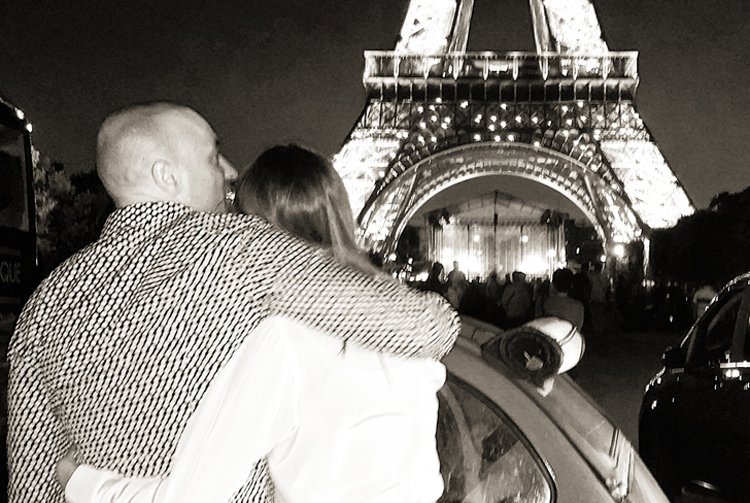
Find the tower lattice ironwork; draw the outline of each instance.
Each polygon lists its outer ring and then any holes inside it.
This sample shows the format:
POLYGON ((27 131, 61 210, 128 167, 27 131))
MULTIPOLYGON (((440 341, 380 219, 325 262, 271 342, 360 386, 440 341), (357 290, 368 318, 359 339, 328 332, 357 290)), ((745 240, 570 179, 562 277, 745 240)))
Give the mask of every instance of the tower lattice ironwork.
POLYGON ((367 94, 366 106, 334 162, 350 193, 353 210, 358 215, 365 247, 390 254, 406 223, 427 200, 448 187, 474 177, 500 174, 527 178, 546 185, 565 195, 584 212, 607 244, 639 240, 647 229, 672 225, 695 209, 643 122, 634 103, 638 83, 637 52, 610 52, 603 38, 591 0, 529 0, 537 52, 466 52, 474 0, 411 0, 400 35, 394 51, 366 51, 363 81, 367 94))

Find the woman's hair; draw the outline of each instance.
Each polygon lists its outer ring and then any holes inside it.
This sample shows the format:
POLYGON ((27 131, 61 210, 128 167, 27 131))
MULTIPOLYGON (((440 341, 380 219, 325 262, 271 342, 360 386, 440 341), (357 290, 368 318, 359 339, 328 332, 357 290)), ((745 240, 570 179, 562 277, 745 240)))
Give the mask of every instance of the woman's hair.
POLYGON ((355 226, 347 192, 340 177, 329 161, 312 151, 294 144, 274 146, 262 153, 237 182, 235 203, 242 212, 256 214, 285 230, 307 241, 331 248, 334 257, 341 263, 352 266, 369 274, 379 272, 358 249, 354 237, 355 226))

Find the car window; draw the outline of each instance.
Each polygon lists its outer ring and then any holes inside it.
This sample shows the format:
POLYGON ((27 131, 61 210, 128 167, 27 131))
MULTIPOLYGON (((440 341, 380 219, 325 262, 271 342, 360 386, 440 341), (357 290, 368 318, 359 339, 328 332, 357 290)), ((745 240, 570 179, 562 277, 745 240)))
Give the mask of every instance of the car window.
POLYGON ((475 389, 450 375, 445 386, 438 392, 439 414, 437 429, 437 443, 445 489, 439 503, 523 502, 536 503, 546 503, 552 501, 552 491, 546 471, 526 440, 509 420, 475 389))
POLYGON ((735 292, 713 304, 710 309, 702 318, 696 327, 695 340, 690 358, 690 363, 697 367, 715 366, 730 360, 731 345, 740 304, 742 297, 742 292, 735 292))

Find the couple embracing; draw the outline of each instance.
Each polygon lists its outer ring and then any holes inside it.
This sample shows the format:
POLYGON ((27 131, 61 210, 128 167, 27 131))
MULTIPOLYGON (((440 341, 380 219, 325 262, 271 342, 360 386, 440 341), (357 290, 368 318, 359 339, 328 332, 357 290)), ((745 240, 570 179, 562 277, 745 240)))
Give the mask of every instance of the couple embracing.
POLYGON ((329 163, 314 152, 292 145, 275 147, 263 153, 241 177, 221 154, 215 133, 202 116, 187 107, 158 102, 117 111, 102 124, 97 141, 97 172, 116 205, 98 240, 63 263, 36 289, 19 319, 10 348, 9 423, 10 502, 319 502, 435 502, 443 492, 435 441, 437 393, 446 375, 438 360, 450 349, 460 328, 456 314, 437 296, 411 291, 379 273, 355 247, 353 221, 344 185, 329 163), (234 206, 226 201, 233 184, 237 188, 234 206))

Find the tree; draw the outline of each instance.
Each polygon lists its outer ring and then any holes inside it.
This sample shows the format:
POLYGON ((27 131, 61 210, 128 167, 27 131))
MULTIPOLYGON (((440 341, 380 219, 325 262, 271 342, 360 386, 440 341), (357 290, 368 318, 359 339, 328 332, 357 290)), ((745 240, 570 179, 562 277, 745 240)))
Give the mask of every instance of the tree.
POLYGON ((750 191, 749 187, 743 191, 736 193, 723 192, 712 199, 708 209, 698 211, 694 214, 680 219, 674 227, 654 231, 651 236, 651 267, 657 277, 662 276, 672 279, 701 283, 707 282, 721 284, 741 273, 750 270, 750 191))
POLYGON ((62 164, 51 160, 34 152, 34 184, 36 207, 37 248, 39 277, 44 277, 63 261, 71 255, 96 239, 103 225, 107 215, 112 211, 113 204, 94 172, 85 173, 68 177, 62 164))

